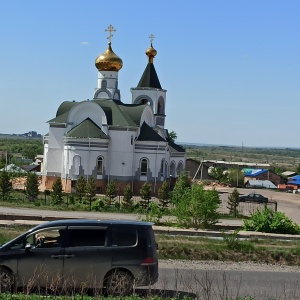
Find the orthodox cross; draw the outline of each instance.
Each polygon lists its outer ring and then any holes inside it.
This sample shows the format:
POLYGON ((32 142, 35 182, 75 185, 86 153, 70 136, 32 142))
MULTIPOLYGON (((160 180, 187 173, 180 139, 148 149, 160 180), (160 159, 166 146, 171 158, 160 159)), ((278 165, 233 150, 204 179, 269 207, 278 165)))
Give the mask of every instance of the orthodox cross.
POLYGON ((151 45, 155 37, 152 33, 149 37, 150 39, 151 45))
POLYGON ((104 30, 107 32, 109 32, 109 36, 106 38, 110 41, 108 42, 111 42, 111 38, 113 37, 112 32, 115 32, 116 31, 112 25, 109 25, 107 29, 104 30))

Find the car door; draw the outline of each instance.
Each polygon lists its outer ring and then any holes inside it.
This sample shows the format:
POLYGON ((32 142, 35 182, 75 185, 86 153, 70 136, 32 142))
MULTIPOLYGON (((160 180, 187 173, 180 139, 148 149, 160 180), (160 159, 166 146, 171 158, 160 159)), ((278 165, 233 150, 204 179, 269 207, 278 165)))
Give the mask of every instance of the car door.
POLYGON ((65 284, 70 288, 80 287, 101 288, 105 275, 111 268, 111 247, 107 247, 107 235, 108 230, 106 226, 69 226, 67 231, 68 233, 68 242, 65 251, 64 266, 63 273, 65 280, 65 284))
POLYGON ((25 248, 22 256, 19 256, 18 263, 18 272, 17 276, 19 285, 25 286, 29 288, 34 287, 58 288, 62 286, 62 277, 64 253, 63 242, 63 235, 64 237, 66 227, 54 227, 32 232, 25 239, 25 248))

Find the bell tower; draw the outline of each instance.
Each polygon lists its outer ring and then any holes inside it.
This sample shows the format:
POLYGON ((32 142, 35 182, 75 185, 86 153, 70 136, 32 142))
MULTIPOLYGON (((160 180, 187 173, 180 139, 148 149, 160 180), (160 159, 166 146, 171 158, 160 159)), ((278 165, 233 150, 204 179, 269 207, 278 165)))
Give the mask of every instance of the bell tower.
POLYGON ((149 38, 150 38, 150 47, 146 50, 146 54, 148 57, 148 63, 140 80, 136 88, 131 88, 132 98, 132 104, 148 104, 153 110, 155 117, 155 125, 164 128, 165 122, 166 91, 161 86, 154 65, 154 58, 157 53, 152 44, 155 37, 152 33, 149 38))

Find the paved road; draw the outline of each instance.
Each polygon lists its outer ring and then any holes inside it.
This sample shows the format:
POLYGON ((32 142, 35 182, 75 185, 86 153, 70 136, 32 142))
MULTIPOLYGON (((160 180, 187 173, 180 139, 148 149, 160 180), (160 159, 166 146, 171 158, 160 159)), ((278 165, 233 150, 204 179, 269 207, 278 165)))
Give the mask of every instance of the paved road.
POLYGON ((190 292, 198 295, 198 299, 224 299, 231 298, 236 299, 239 297, 255 297, 255 299, 286 299, 293 300, 300 299, 300 288, 299 284, 300 278, 300 273, 279 272, 265 271, 233 271, 190 269, 183 269, 171 270, 168 268, 160 268, 160 273, 159 282, 153 287, 158 289, 190 292))

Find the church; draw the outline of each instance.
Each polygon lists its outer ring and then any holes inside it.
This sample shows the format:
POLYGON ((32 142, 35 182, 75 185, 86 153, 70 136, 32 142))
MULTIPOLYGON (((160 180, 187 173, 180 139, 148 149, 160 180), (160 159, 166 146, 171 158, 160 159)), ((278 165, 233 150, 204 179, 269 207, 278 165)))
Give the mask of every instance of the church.
POLYGON ((121 195, 126 185, 130 184, 135 194, 139 193, 141 187, 146 181, 152 185, 153 194, 156 194, 165 179, 172 185, 185 166, 185 150, 171 139, 165 125, 166 95, 167 91, 162 88, 154 65, 154 59, 157 53, 152 44, 154 36, 150 35, 150 46, 146 51, 148 62, 137 86, 130 89, 132 99, 130 104, 121 102, 121 94, 118 88, 118 73, 123 65, 122 59, 114 53, 111 42, 112 34, 115 30, 111 25, 105 30, 109 33, 108 40, 108 46, 105 52, 96 58, 95 65, 98 71, 97 87, 92 100, 78 101, 64 101, 58 108, 55 117, 49 121, 49 133, 44 136, 44 161, 42 183, 45 189, 50 189, 59 176, 62 181, 64 192, 73 192, 78 178, 83 175, 87 180, 92 177, 96 180, 97 193, 104 193, 108 182, 114 181, 121 195))

